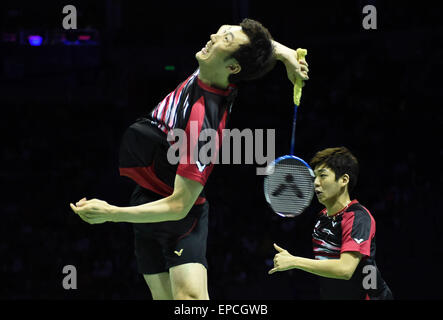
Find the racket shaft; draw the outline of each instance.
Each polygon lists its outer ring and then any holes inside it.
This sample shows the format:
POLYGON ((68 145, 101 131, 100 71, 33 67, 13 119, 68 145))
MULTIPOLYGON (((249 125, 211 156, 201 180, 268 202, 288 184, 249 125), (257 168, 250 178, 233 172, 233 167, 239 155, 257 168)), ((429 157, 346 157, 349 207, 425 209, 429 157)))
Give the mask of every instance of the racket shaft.
POLYGON ((294 155, 295 141, 296 123, 297 109, 298 107, 295 103, 294 111, 293 124, 292 129, 291 142, 290 151, 290 155, 294 155))

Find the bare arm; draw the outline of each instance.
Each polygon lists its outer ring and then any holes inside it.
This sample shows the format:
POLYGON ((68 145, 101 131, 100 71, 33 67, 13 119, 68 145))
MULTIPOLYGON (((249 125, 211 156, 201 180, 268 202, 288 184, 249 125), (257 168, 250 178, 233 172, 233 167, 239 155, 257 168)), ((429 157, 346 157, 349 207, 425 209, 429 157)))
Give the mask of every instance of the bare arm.
POLYGON ((307 61, 303 60, 297 61, 297 54, 296 50, 292 49, 281 44, 273 40, 272 43, 274 47, 274 54, 276 59, 280 61, 285 65, 288 77, 291 82, 295 85, 296 78, 300 78, 303 80, 309 80, 308 72, 309 72, 307 61))
POLYGON ((359 262, 361 257, 359 253, 349 252, 345 252, 340 255, 340 259, 322 260, 317 260, 304 258, 300 257, 296 257, 295 262, 296 268, 308 272, 324 277, 340 279, 349 280, 352 276, 359 262))
POLYGON ((83 199, 78 202, 75 207, 72 203, 71 206, 72 210, 80 216, 85 221, 89 223, 102 223, 107 221, 118 222, 145 223, 152 223, 179 220, 183 219, 191 209, 203 188, 203 185, 195 181, 176 175, 173 194, 169 196, 159 200, 137 206, 127 207, 119 207, 110 205, 104 201, 96 199, 89 200, 83 199))
POLYGON ((183 219, 189 212, 203 188, 201 184, 193 180, 176 175, 173 194, 165 198, 152 202, 137 206, 127 207, 117 207, 114 209, 112 221, 117 222, 150 223, 183 219))
POLYGON ((269 274, 279 271, 284 271, 292 269, 299 269, 310 273, 329 278, 348 280, 351 278, 355 270, 361 259, 362 255, 357 252, 345 252, 341 254, 339 259, 321 260, 316 260, 293 256, 283 249, 275 245, 274 245, 278 252, 274 259, 274 268, 269 271, 269 274))
POLYGON ((272 40, 272 43, 274 47, 274 51, 275 57, 276 59, 283 62, 284 63, 288 60, 290 55, 292 55, 296 53, 296 50, 294 50, 290 48, 285 46, 274 40, 272 40))

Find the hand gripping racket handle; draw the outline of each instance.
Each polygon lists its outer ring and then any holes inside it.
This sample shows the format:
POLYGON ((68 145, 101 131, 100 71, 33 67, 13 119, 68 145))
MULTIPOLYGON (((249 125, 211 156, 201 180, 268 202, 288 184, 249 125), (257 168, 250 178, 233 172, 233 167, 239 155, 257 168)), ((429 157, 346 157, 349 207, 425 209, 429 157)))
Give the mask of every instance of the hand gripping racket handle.
MULTIPOLYGON (((290 154, 294 156, 295 137, 296 121, 297 109, 300 104, 301 96, 302 94, 303 80, 299 78, 297 78, 294 87, 294 114, 293 123, 292 134, 291 143, 290 154)), ((307 50, 305 49, 300 49, 300 48, 296 50, 297 56, 297 61, 303 60, 307 54, 307 50)))
MULTIPOLYGON (((294 104, 298 106, 300 105, 301 96, 302 94, 303 80, 299 78, 296 78, 296 82, 294 86, 294 104)), ((307 55, 307 50, 305 49, 300 49, 300 48, 296 50, 297 56, 297 61, 304 60, 306 55, 307 55)))

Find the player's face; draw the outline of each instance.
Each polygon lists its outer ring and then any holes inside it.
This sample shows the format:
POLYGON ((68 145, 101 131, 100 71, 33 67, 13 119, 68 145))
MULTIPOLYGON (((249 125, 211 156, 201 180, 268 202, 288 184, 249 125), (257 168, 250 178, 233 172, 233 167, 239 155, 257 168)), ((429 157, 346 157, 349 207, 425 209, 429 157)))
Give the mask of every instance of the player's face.
POLYGON ((239 49, 240 45, 249 43, 249 39, 240 26, 236 25, 222 25, 219 29, 216 34, 212 34, 209 41, 207 42, 205 47, 195 54, 200 66, 210 67, 215 69, 221 68, 226 69, 231 63, 237 63, 234 58, 226 59, 232 55, 232 53, 239 49))
POLYGON ((329 168, 324 165, 321 165, 316 167, 314 171, 315 177, 314 183, 315 191, 318 201, 322 204, 326 206, 330 206, 337 200, 339 195, 343 192, 343 185, 340 180, 336 181, 336 176, 334 172, 329 168))

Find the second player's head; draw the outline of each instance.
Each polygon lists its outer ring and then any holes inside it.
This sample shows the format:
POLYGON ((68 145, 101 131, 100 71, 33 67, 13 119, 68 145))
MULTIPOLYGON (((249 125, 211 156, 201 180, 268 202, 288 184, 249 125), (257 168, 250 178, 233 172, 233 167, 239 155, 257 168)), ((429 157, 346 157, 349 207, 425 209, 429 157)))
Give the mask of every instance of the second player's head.
POLYGON ((210 36, 210 40, 202 50, 196 53, 196 57, 199 63, 200 69, 204 68, 206 73, 214 78, 223 77, 228 77, 228 83, 236 83, 260 78, 272 69, 275 65, 276 61, 274 55, 272 41, 272 37, 268 30, 260 23, 251 19, 245 19, 238 25, 224 25, 220 27, 218 31, 210 36))
POLYGON ((354 188, 357 182, 359 167, 356 157, 345 147, 339 147, 335 148, 328 148, 317 152, 310 162, 311 167, 314 168, 315 178, 314 184, 317 197, 321 204, 328 205, 337 200, 339 196, 345 193, 350 193, 354 188))

